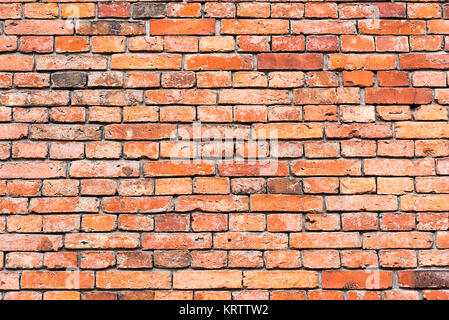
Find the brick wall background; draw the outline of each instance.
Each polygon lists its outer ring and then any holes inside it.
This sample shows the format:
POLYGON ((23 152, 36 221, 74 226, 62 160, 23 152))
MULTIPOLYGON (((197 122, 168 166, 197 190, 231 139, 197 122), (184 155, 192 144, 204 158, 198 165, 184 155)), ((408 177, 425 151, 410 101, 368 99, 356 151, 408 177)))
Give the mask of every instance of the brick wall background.
POLYGON ((449 139, 447 72, 449 64, 449 6, 443 1, 294 1, 133 1, 0 0, 0 299, 449 299, 449 284, 449 139))

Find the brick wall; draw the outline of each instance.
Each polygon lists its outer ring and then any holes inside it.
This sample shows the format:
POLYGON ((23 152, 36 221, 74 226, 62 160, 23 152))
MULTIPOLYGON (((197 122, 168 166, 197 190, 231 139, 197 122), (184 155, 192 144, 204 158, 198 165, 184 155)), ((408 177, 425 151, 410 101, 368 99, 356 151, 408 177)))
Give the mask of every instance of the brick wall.
POLYGON ((422 299, 449 299, 449 245, 449 139, 447 74, 449 58, 449 6, 443 0, 385 1, 211 1, 123 2, 47 0, 0 0, 0 299, 422 299))

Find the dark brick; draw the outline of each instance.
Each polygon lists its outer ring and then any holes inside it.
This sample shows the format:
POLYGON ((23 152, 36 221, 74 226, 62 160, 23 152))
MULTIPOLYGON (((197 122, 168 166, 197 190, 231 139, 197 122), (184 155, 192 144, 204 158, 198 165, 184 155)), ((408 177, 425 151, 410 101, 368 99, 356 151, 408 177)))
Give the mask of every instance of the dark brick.
POLYGON ((56 88, 84 88, 87 82, 87 74, 83 72, 59 72, 57 73, 52 74, 51 78, 52 82, 52 86, 56 88))

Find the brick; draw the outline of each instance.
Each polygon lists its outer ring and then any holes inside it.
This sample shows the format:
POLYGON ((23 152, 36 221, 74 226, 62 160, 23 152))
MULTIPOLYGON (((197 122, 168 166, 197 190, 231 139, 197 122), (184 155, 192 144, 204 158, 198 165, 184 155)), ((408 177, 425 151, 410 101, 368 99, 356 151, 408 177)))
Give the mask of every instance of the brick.
POLYGON ((198 210, 210 212, 222 212, 245 211, 248 209, 247 198, 243 196, 182 196, 178 198, 178 202, 176 206, 176 211, 187 211, 198 210))
MULTIPOLYGON (((448 116, 446 107, 438 105, 423 105, 421 106, 415 110, 414 118, 417 120, 447 120, 448 116)), ((438 79, 438 76, 435 76, 436 79, 438 79)))
POLYGON ((206 17, 227 18, 234 17, 236 12, 234 4, 230 3, 205 3, 204 12, 205 10, 205 15, 206 17))
MULTIPOLYGON (((20 38, 20 51, 23 52, 30 53, 34 52, 41 53, 48 53, 53 51, 53 38, 51 37, 43 37, 25 36, 20 38)), ((56 41, 56 44, 58 44, 58 41, 56 41)))
POLYGON ((365 159, 364 162, 364 170, 366 174, 375 175, 400 176, 414 176, 431 175, 435 174, 435 166, 433 161, 425 160, 415 161, 404 159, 365 159))
POLYGON ((397 64, 397 60, 396 56, 383 54, 384 55, 376 54, 363 55, 353 54, 330 54, 328 66, 330 70, 357 70, 361 69, 372 70, 382 70, 395 69, 397 64))
POLYGON ((360 93, 358 88, 305 88, 303 89, 295 89, 293 93, 293 100, 295 104, 329 104, 333 103, 346 104, 355 104, 359 103, 360 99, 360 93))
POLYGON ((265 228, 265 220, 263 214, 254 214, 256 215, 248 214, 233 214, 229 216, 229 231, 263 231, 265 228))
POLYGON ((35 269, 43 267, 44 256, 42 253, 30 252, 12 252, 6 254, 5 263, 5 267, 12 269, 35 269))
POLYGON ((189 178, 168 178, 166 179, 160 179, 156 180, 155 185, 155 193, 161 195, 166 194, 164 195, 175 194, 192 194, 192 180, 189 178))
MULTIPOLYGON (((362 212, 357 212, 353 213, 346 213, 342 215, 342 224, 343 230, 355 231, 360 230, 376 230, 378 227, 378 221, 377 214, 369 212, 368 213, 362 212)), ((376 210, 371 210, 374 211, 376 210)))
POLYGON ((5 21, 5 34, 24 35, 68 35, 73 34, 74 30, 74 26, 72 22, 68 20, 64 21, 50 20, 43 23, 39 20, 24 20, 20 21, 5 21))
POLYGON ((304 193, 310 193, 314 194, 323 193, 335 193, 339 192, 337 190, 339 185, 338 178, 305 178, 304 177, 303 182, 304 193))
POLYGON ((111 69, 129 69, 134 70, 138 69, 142 70, 165 69, 181 69, 181 56, 176 54, 171 55, 167 54, 148 53, 144 54, 144 53, 139 54, 116 54, 112 56, 111 61, 111 69))
POLYGON ((153 35, 207 35, 215 33, 215 19, 189 19, 175 20, 165 19, 163 20, 150 20, 150 34, 153 35))
POLYGON ((273 286, 277 289, 294 288, 314 288, 318 286, 318 274, 313 271, 287 271, 276 270, 274 271, 244 271, 243 284, 246 288, 265 288, 273 286))
POLYGON ((51 56, 39 56, 36 63, 36 70, 42 71, 47 70, 106 70, 107 58, 98 56, 78 55, 75 56, 57 56, 55 59, 51 56))
POLYGON ((147 252, 118 252, 117 257, 117 264, 118 268, 129 269, 152 268, 152 258, 151 253, 147 252))
POLYGON ((410 35, 425 34, 425 25, 424 21, 393 20, 370 20, 368 21, 359 21, 358 24, 359 29, 362 34, 373 34, 380 35, 384 34, 403 35, 410 35))
POLYGON ((437 54, 430 54, 414 53, 412 54, 402 54, 399 56, 401 68, 405 70, 430 69, 443 69, 443 70, 447 69, 447 62, 449 58, 448 54, 435 55, 437 54))
POLYGON ((310 211, 320 211, 322 208, 322 203, 320 197, 308 196, 303 196, 273 195, 269 196, 271 197, 255 195, 251 197, 251 209, 254 211, 310 211), (281 200, 285 200, 287 202, 284 202, 281 200), (277 202, 281 201, 281 203, 277 202))
POLYGON ((289 250, 284 250, 282 251, 269 251, 265 253, 266 265, 267 269, 271 269, 278 268, 284 269, 297 268, 301 266, 300 255, 299 251, 289 250))
POLYGON ((36 235, 6 234, 0 234, 1 243, 0 247, 2 251, 58 251, 62 246, 62 237, 55 235, 36 235))
POLYGON ((253 128, 253 135, 259 139, 317 139, 323 137, 322 126, 323 125, 315 123, 313 124, 287 123, 270 123, 266 124, 256 124, 253 128))
POLYGON ((331 196, 326 198, 326 206, 328 210, 333 211, 366 211, 392 211, 397 210, 397 199, 395 196, 359 195, 352 196, 331 196))
POLYGON ((399 271, 399 286, 407 288, 447 288, 448 286, 447 277, 448 275, 446 271, 432 270, 428 271, 399 271))
MULTIPOLYGON (((305 40, 304 36, 273 36, 272 39, 272 50, 276 52, 277 51, 304 51, 305 49, 305 40)), ((264 51, 268 51, 267 48, 266 50, 262 50, 264 51)))
POLYGON ((138 245, 139 239, 138 235, 134 234, 119 233, 110 235, 106 234, 89 234, 84 236, 79 234, 72 234, 68 235, 65 239, 65 246, 68 248, 77 249, 100 249, 123 248, 136 248, 138 245))
POLYGON ((293 34, 356 34, 356 26, 355 22, 351 21, 320 20, 309 20, 303 19, 299 21, 292 21, 291 26, 291 30, 293 34))
POLYGON ((112 289, 136 289, 169 288, 170 284, 170 273, 165 272, 153 271, 99 271, 96 275, 96 284, 97 288, 112 289))
POLYGON ((379 52, 407 52, 409 51, 409 47, 408 38, 404 36, 378 36, 380 37, 376 37, 376 51, 379 52))
POLYGON ((381 104, 389 103, 392 104, 427 104, 431 102, 431 93, 430 89, 419 89, 405 88, 401 89, 397 88, 367 88, 366 95, 366 103, 381 104))
POLYGON ((0 15, 1 19, 13 19, 20 18, 22 14, 21 5, 18 3, 5 3, 0 5, 0 15))
POLYGON ((167 11, 167 15, 171 17, 200 17, 201 15, 201 6, 199 3, 183 4, 175 3, 173 3, 168 5, 167 11))
POLYGON ((355 176, 360 175, 361 170, 360 163, 356 161, 346 160, 296 160, 292 165, 292 171, 295 175, 302 176, 313 176, 336 175, 338 176, 351 175, 355 176), (333 163, 333 167, 329 166, 330 163, 333 163))
POLYGON ((33 69, 34 63, 33 59, 31 57, 25 56, 14 56, 8 55, 10 56, 2 56, 0 59, 0 70, 3 71, 30 71, 33 69))
POLYGON ((360 239, 359 238, 358 233, 350 233, 336 232, 328 233, 310 232, 305 233, 292 233, 290 236, 290 246, 294 248, 303 248, 307 249, 316 248, 356 248, 361 247, 360 239))
POLYGON ((77 34, 86 35, 138 35, 145 34, 145 24, 142 22, 129 22, 119 21, 118 23, 114 21, 87 21, 79 20, 75 26, 75 30, 77 34))
MULTIPOLYGON (((343 52, 369 52, 374 51, 374 38, 370 36, 358 36, 346 35, 342 35, 341 38, 341 47, 343 52)), ((379 45, 378 42, 377 45, 379 45)))
POLYGON ((118 223, 119 223, 119 230, 136 231, 152 231, 154 228, 153 218, 147 215, 141 215, 131 214, 129 215, 120 215, 118 223))
POLYGON ((125 37, 121 36, 95 36, 91 38, 92 44, 92 52, 99 53, 123 52, 125 51, 125 37))
POLYGON ((204 72, 197 73, 197 86, 200 88, 209 88, 230 87, 231 85, 231 73, 229 72, 220 71, 214 72, 206 72, 208 71, 204 72))
POLYGON ((162 268, 182 268, 190 266, 191 258, 189 252, 185 251, 178 250, 176 251, 154 251, 154 261, 155 267, 162 268))
POLYGON ((61 4, 61 17, 64 18, 91 18, 95 16, 95 5, 92 3, 71 3, 67 4, 61 4))
POLYGON ((151 177, 158 176, 188 176, 193 172, 197 175, 213 175, 215 172, 215 168, 211 163, 204 161, 197 164, 185 162, 177 162, 179 163, 168 161, 158 161, 160 162, 146 163, 144 166, 144 170, 145 176, 151 177))
POLYGON ((353 124, 349 125, 341 124, 336 124, 328 123, 325 128, 326 130, 326 136, 334 138, 336 137, 345 138, 388 138, 392 136, 392 132, 390 124, 382 124, 378 123, 374 124, 353 124))
POLYGON ((163 38, 161 37, 135 36, 137 37, 130 38, 129 41, 129 50, 132 51, 146 51, 150 52, 157 51, 162 51, 163 49, 163 38))
POLYGON ((164 38, 164 42, 165 50, 168 52, 197 52, 198 50, 198 41, 196 37, 192 36, 165 36, 164 38))
POLYGON ((287 33, 288 29, 288 21, 275 19, 234 19, 223 19, 221 22, 221 32, 224 34, 253 34, 257 35, 272 34, 282 34, 287 33))
POLYGON ((412 51, 437 51, 441 50, 442 46, 443 39, 442 36, 411 36, 410 39, 410 47, 412 51))
POLYGON ((80 216, 76 215, 58 215, 54 216, 44 216, 43 223, 43 232, 72 232, 79 231, 80 227, 80 216))
POLYGON ((414 251, 406 250, 384 250, 380 252, 380 262, 381 266, 391 268, 413 268, 417 267, 417 260, 416 255, 414 251))
POLYGON ((304 267, 312 269, 324 269, 339 268, 340 264, 338 251, 334 250, 321 250, 317 251, 313 250, 309 250, 303 252, 304 267))
POLYGON ((378 81, 380 86, 385 87, 410 86, 409 85, 409 78, 407 73, 406 72, 398 71, 379 71, 378 74, 378 81))
POLYGON ((310 291, 309 296, 309 300, 344 300, 344 296, 343 292, 335 291, 317 290, 313 290, 315 291, 310 291))
POLYGON ((186 289, 197 288, 199 289, 240 288, 242 287, 242 271, 221 271, 215 270, 213 271, 179 271, 174 274, 173 283, 174 288, 179 289, 186 289))
POLYGON ((414 248, 428 248, 432 246, 433 242, 433 238, 430 233, 420 232, 379 232, 375 233, 368 233, 364 234, 364 240, 363 244, 365 249, 378 249, 383 248, 387 249, 414 248))
POLYGON ((164 212, 169 210, 172 208, 171 197, 142 197, 138 198, 124 197, 106 198, 103 204, 103 208, 105 212, 115 213, 120 212, 134 213, 141 212, 164 212))
POLYGON ((337 5, 334 3, 307 3, 305 6, 305 17, 310 18, 337 18, 337 5))
POLYGON ((339 40, 337 36, 308 36, 306 40, 306 48, 308 51, 327 52, 331 52, 338 51, 339 49, 339 40))
POLYGON ((282 53, 275 54, 273 53, 263 53, 258 55, 258 69, 285 69, 289 70, 293 69, 304 70, 314 70, 322 68, 322 54, 304 54, 282 53))
POLYGON ((3 290, 17 290, 19 289, 19 285, 20 279, 19 281, 20 274, 16 272, 2 272, 1 276, 0 277, 1 281, 1 285, 0 288, 3 290))
POLYGON ((24 5, 24 15, 26 18, 47 19, 53 19, 58 17, 59 13, 59 7, 57 4, 53 3, 44 4, 34 3, 29 3, 24 5))
POLYGON ((101 18, 109 18, 113 17, 120 18, 125 18, 130 16, 130 4, 128 3, 99 3, 98 6, 98 17, 101 18))
POLYGON ((243 70, 252 68, 252 60, 250 56, 246 55, 221 56, 209 55, 187 55, 185 58, 185 66, 186 70, 224 70, 222 69, 231 70, 243 70))
POLYGON ((257 251, 229 251, 228 262, 229 267, 237 267, 235 268, 244 267, 252 267, 257 268, 263 266, 263 260, 262 253, 257 251))
POLYGON ((372 2, 318 1, 208 1, 64 2, 3 0, 0 6, 1 31, 0 42, 0 256, 0 292, 3 300, 170 300, 174 299, 295 300, 361 300, 448 299, 447 271, 449 246, 448 217, 449 134, 448 117, 449 6, 439 1, 372 2))
POLYGON ((415 196, 411 195, 406 195, 401 197, 401 209, 405 211, 445 211, 446 205, 445 203, 446 199, 446 195, 440 194, 442 195, 419 195, 415 196))
POLYGON ((198 233, 194 234, 190 233, 149 233, 142 236, 142 248, 145 249, 201 249, 210 248, 212 240, 211 234, 207 233, 198 233))
MULTIPOLYGON (((378 257, 375 251, 368 250, 364 251, 360 250, 345 250, 340 253, 341 257, 341 265, 347 268, 354 269, 374 268, 378 267, 378 257)), ((349 291, 348 296, 349 297, 349 291)))
POLYGON ((415 220, 413 214, 407 213, 385 213, 381 215, 381 230, 413 230, 415 227, 415 220))
POLYGON ((10 291, 5 293, 4 300, 42 300, 42 295, 40 292, 32 291, 10 291))
POLYGON ((192 260, 191 267, 197 269, 217 269, 225 267, 227 263, 227 253, 224 251, 193 251, 192 254, 192 260))
POLYGON ((336 289, 384 289, 392 287, 392 271, 323 271, 322 276, 323 288, 336 289))

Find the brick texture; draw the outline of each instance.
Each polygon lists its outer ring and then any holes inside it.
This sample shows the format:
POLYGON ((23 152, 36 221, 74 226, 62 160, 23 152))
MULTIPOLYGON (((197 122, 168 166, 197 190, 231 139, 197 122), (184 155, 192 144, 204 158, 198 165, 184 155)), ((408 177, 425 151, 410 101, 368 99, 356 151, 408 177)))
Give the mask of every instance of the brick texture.
POLYGON ((0 0, 0 299, 96 300, 109 299, 449 299, 449 88, 449 5, 440 0, 381 1, 237 0, 118 1, 0 0))

